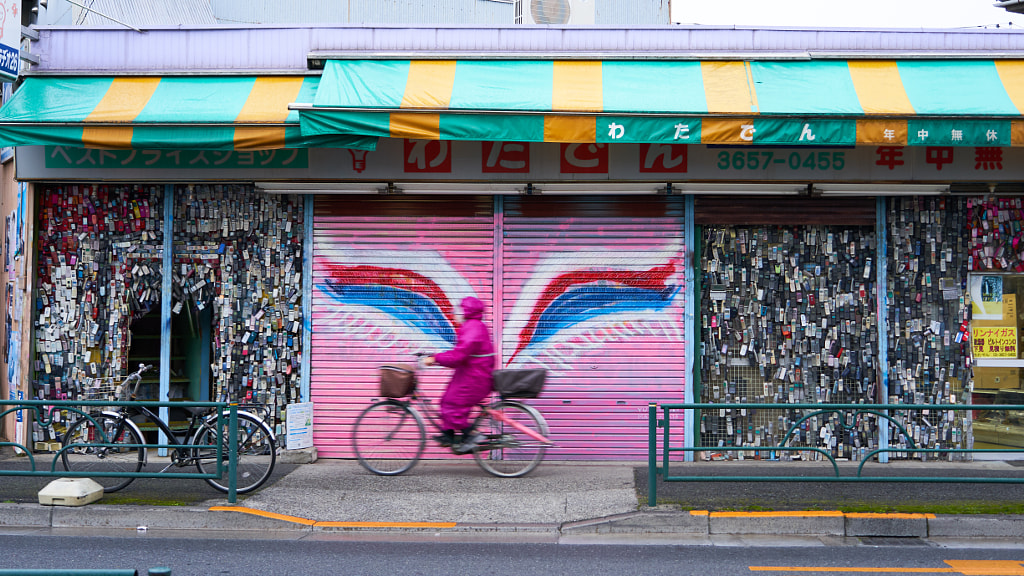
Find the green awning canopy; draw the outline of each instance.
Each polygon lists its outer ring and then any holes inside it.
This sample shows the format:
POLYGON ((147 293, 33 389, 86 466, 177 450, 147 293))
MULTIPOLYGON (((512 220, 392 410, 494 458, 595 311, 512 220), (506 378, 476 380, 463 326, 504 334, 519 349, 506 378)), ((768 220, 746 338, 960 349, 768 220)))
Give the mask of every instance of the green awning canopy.
POLYGON ((155 77, 29 77, 0 111, 0 146, 50 145, 113 149, 263 150, 285 148, 341 147, 374 150, 377 137, 363 135, 305 135, 299 130, 298 113, 289 110, 287 105, 298 100, 314 98, 320 77, 155 77))
POLYGON ((867 61, 818 60, 802 61, 533 61, 471 60, 461 61, 329 60, 314 98, 296 104, 303 136, 356 135, 401 138, 543 142, 612 142, 746 144, 986 146, 1024 145, 1024 61, 961 60, 867 61))

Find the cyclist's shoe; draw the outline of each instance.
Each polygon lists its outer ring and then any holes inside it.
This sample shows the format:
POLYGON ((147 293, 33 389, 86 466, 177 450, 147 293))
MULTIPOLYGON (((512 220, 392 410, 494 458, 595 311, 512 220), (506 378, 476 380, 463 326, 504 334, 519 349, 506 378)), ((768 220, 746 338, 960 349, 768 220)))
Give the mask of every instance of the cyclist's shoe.
POLYGON ((450 430, 444 430, 442 434, 434 436, 433 439, 435 441, 442 447, 450 447, 455 444, 455 440, 454 431, 450 430))
POLYGON ((454 453, 460 455, 468 454, 474 451, 485 439, 484 435, 477 433, 472 433, 463 438, 462 442, 452 448, 454 453))

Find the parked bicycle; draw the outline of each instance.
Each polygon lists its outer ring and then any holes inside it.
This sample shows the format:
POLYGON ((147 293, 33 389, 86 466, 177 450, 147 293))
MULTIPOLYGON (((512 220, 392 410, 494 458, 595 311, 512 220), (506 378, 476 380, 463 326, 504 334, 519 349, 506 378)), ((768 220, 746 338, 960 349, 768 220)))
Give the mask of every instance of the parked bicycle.
MULTIPOLYGON (((423 454, 427 438, 425 421, 441 432, 440 416, 428 399, 416 393, 417 371, 423 367, 422 360, 428 354, 417 354, 416 365, 390 365, 381 367, 381 393, 387 398, 373 403, 359 415, 353 428, 353 446, 360 465, 378 475, 399 475, 413 468, 423 454)), ((495 389, 500 399, 481 406, 471 431, 482 435, 482 440, 471 452, 478 464, 489 473, 501 477, 520 477, 534 470, 543 459, 548 447, 552 445, 547 422, 538 410, 515 399, 536 397, 542 388, 546 372, 542 370, 500 370, 495 372, 495 389)))
MULTIPOLYGON (((143 433, 136 420, 153 423, 176 447, 170 449, 170 461, 158 474, 175 467, 196 466, 201 473, 217 474, 218 450, 226 472, 229 455, 228 444, 222 441, 230 437, 228 410, 223 410, 218 414, 217 408, 185 407, 190 416, 188 429, 177 432, 147 406, 120 406, 115 409, 93 411, 70 424, 62 440, 61 460, 65 470, 79 472, 140 472, 148 461, 143 433)), ((276 442, 273 432, 265 422, 250 412, 239 410, 237 414, 237 437, 236 491, 240 494, 251 492, 263 484, 273 472, 276 460, 276 442)), ((85 399, 136 400, 143 374, 153 366, 140 364, 139 369, 128 375, 119 383, 86 389, 85 399)), ((93 477, 109 493, 123 489, 133 481, 133 477, 93 477)), ((205 479, 213 488, 228 493, 230 480, 225 472, 222 477, 205 479)))

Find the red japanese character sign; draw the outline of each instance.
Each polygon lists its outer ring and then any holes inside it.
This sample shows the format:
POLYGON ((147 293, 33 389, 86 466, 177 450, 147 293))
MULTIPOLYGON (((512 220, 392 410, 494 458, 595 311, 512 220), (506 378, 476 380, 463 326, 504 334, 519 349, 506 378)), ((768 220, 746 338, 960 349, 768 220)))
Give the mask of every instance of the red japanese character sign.
POLYGON ((437 141, 415 140, 405 139, 404 144, 404 173, 452 173, 451 143, 447 141, 437 141))
POLYGON ((560 173, 565 174, 607 174, 609 169, 608 145, 601 143, 579 144, 570 144, 562 143, 560 149, 560 173))
POLYGON ((481 172, 486 173, 530 173, 530 143, 508 142, 482 142, 482 155, 481 172))
POLYGON ((639 173, 687 173, 688 146, 684 144, 641 144, 639 150, 639 173))

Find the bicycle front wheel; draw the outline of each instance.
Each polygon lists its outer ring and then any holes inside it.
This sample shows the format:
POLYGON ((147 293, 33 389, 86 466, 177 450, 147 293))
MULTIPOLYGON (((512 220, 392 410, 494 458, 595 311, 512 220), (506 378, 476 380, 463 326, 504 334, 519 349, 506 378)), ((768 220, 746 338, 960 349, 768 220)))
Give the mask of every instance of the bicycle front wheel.
POLYGON ((541 414, 535 409, 519 402, 506 400, 496 403, 478 417, 474 426, 476 432, 483 435, 484 439, 473 453, 474 457, 479 465, 490 474, 500 477, 520 477, 534 470, 544 458, 548 443, 534 436, 546 438, 549 433, 547 423, 541 414))
MULTIPOLYGON (((248 493, 260 487, 272 474, 276 461, 276 444, 270 427, 259 419, 247 414, 239 413, 237 420, 237 459, 235 479, 237 494, 248 493)), ((197 466, 200 473, 217 474, 217 449, 220 438, 229 438, 230 434, 228 413, 223 413, 219 420, 214 416, 206 419, 193 438, 192 443, 197 466)), ((222 454, 223 475, 218 478, 206 478, 206 482, 218 490, 225 493, 229 491, 229 445, 224 444, 222 454)))
POLYGON ((353 428, 353 448, 360 464, 370 472, 380 475, 399 475, 411 469, 418 461, 424 450, 426 436, 424 423, 419 413, 404 403, 392 400, 384 400, 373 404, 364 410, 357 419, 353 428))
MULTIPOLYGON (((144 443, 137 429, 124 418, 99 413, 78 419, 69 427, 62 440, 63 450, 61 458, 64 469, 68 471, 83 472, 111 473, 138 472, 142 469, 145 459, 145 449, 138 446, 144 443)), ((129 485, 135 479, 131 477, 97 476, 90 478, 102 485, 105 493, 115 492, 129 485)))

